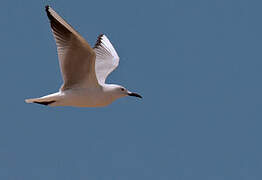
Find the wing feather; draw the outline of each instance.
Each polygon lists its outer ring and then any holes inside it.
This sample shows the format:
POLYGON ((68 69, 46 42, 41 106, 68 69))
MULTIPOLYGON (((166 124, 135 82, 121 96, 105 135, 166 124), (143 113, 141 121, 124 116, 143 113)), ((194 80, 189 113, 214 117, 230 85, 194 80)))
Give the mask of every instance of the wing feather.
POLYGON ((116 51, 111 43, 107 37, 103 34, 102 34, 100 35, 99 35, 96 43, 94 47, 94 50, 96 54, 96 61, 95 65, 96 75, 98 80, 100 84, 104 84, 108 75, 117 68, 117 67, 119 63, 119 57, 116 51))
POLYGON ((48 17, 50 21, 51 28, 56 42, 59 61, 61 72, 63 77, 64 83, 61 88, 61 90, 72 88, 74 86, 81 86, 85 85, 90 86, 97 85, 98 83, 95 72, 95 52, 80 34, 50 7, 46 5, 46 12, 48 17))

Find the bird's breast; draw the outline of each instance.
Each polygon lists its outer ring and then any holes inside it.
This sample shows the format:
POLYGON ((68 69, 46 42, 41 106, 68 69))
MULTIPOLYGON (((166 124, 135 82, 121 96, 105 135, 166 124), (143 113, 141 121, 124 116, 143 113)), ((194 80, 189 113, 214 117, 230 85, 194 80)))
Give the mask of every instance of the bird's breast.
POLYGON ((112 103, 113 102, 113 98, 109 95, 103 92, 103 91, 88 89, 75 89, 73 90, 69 90, 64 92, 64 96, 63 101, 64 106, 68 106, 85 107, 99 107, 106 106, 112 103))

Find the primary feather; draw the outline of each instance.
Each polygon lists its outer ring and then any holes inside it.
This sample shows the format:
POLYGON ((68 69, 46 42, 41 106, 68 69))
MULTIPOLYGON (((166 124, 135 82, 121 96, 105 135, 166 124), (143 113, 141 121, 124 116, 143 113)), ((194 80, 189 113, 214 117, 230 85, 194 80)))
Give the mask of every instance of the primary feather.
POLYGON ((103 34, 102 34, 98 37, 95 47, 94 45, 94 50, 96 54, 96 62, 95 67, 97 78, 100 84, 105 84, 106 79, 109 74, 115 69, 116 69, 119 63, 119 57, 116 51, 111 43, 107 37, 103 34))

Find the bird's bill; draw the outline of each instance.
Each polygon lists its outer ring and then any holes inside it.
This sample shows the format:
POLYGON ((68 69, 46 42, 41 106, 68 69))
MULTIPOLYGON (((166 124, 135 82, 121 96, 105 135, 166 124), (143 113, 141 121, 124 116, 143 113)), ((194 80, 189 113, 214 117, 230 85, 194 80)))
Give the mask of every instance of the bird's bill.
POLYGON ((130 92, 128 92, 128 95, 131 96, 142 98, 142 96, 136 93, 130 92))

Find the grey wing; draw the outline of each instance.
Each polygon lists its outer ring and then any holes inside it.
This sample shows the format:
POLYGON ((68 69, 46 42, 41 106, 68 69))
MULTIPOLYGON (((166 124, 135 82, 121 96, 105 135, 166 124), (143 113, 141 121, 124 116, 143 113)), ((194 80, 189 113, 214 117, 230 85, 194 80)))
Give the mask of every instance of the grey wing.
POLYGON ((63 77, 64 83, 60 89, 63 90, 77 86, 96 86, 98 83, 95 72, 95 56, 96 56, 94 51, 81 35, 76 31, 62 18, 50 7, 46 5, 46 12, 48 17, 50 21, 52 31, 56 42, 59 61, 61 72, 63 77))
POLYGON ((96 44, 94 48, 94 50, 96 54, 96 61, 95 65, 96 73, 97 78, 100 84, 104 84, 108 75, 115 69, 116 69, 119 63, 119 57, 116 51, 111 43, 107 37, 103 34, 101 34, 98 38, 96 44))

